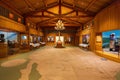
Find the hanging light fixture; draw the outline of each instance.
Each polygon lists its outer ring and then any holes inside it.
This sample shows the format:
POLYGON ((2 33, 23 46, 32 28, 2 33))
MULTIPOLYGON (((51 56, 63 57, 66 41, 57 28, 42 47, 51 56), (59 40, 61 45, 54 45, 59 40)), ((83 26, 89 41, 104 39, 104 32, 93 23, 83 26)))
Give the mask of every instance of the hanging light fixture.
POLYGON ((58 20, 57 24, 56 22, 56 27, 53 27, 58 31, 58 35, 59 37, 57 43, 57 45, 61 45, 61 47, 63 47, 62 44, 62 42, 60 38, 60 31, 65 29, 64 24, 63 25, 62 20, 58 20))
POLYGON ((61 31, 59 30, 64 30, 65 29, 64 25, 61 20, 58 20, 57 24, 56 22, 56 26, 55 29, 61 31))

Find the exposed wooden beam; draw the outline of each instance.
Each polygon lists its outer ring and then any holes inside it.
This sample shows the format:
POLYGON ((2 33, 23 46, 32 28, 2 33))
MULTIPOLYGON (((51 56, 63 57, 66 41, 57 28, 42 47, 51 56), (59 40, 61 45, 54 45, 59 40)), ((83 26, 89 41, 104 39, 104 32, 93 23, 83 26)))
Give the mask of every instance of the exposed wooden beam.
MULTIPOLYGON (((62 18, 80 18, 91 17, 92 19, 92 16, 84 15, 75 16, 71 16, 61 15, 60 17, 62 18)), ((33 15, 28 17, 35 18, 39 17, 46 18, 59 18, 59 17, 58 15, 54 16, 50 16, 40 15, 33 15)))
POLYGON ((76 7, 74 7, 71 5, 65 2, 63 2, 62 5, 63 6, 67 7, 76 11, 79 11, 91 16, 95 16, 95 13, 90 11, 86 11, 82 8, 74 6, 76 7))
POLYGON ((74 8, 78 2, 78 0, 74 0, 73 5, 74 8))
POLYGON ((42 1, 44 5, 44 7, 47 7, 46 0, 42 0, 42 1))
POLYGON ((56 18, 49 18, 49 19, 38 22, 37 25, 39 25, 41 23, 46 23, 55 19, 56 18))
POLYGON ((61 0, 59 0, 59 13, 58 11, 59 15, 59 18, 62 18, 60 17, 62 13, 61 6, 61 0))
POLYGON ((44 11, 55 16, 57 16, 59 15, 52 12, 46 10, 44 11))
POLYGON ((67 15, 75 12, 75 10, 73 10, 67 13, 61 15, 67 15))
MULTIPOLYGON (((66 19, 65 18, 61 20, 67 20, 65 22, 68 22, 64 24, 77 24, 77 25, 81 25, 80 23, 75 22, 71 21, 72 20, 66 19)), ((64 23, 64 22, 63 22, 64 23)))
MULTIPOLYGON (((40 11, 42 12, 46 12, 55 16, 48 16, 36 15, 30 15, 26 17, 65 17, 65 16, 74 12, 76 11, 73 10, 67 13, 59 15, 60 14, 56 14, 52 12, 45 10, 47 11, 40 11)), ((83 17, 81 16, 76 16, 79 17, 83 17)), ((87 17, 88 17, 88 15, 86 16, 87 17)), ((85 17, 85 16, 84 16, 84 17, 85 17)))
POLYGON ((5 6, 11 10, 12 11, 16 13, 21 16, 22 13, 18 10, 16 8, 10 1, 5 0, 1 0, 0 2, 5 6))
POLYGON ((25 17, 26 17, 39 12, 44 11, 50 8, 54 7, 58 5, 59 4, 55 2, 53 3, 49 5, 48 4, 46 8, 44 5, 44 7, 34 10, 36 11, 31 11, 22 15, 25 17))
POLYGON ((44 16, 44 11, 42 11, 42 16, 44 16))
MULTIPOLYGON (((54 27, 56 25, 54 24, 39 24, 38 27, 54 27)), ((76 24, 64 24, 65 27, 69 27, 67 26, 74 27, 80 27, 82 25, 76 24)))
POLYGON ((76 11, 76 16, 78 16, 78 11, 76 11))
POLYGON ((84 24, 76 20, 72 20, 71 18, 66 18, 66 20, 69 20, 75 23, 83 25, 81 24, 84 24))
POLYGON ((34 11, 35 9, 31 3, 29 2, 31 1, 25 0, 24 0, 30 11, 34 11))
POLYGON ((91 0, 91 1, 87 6, 85 9, 86 12, 96 1, 99 1, 97 0, 91 0))

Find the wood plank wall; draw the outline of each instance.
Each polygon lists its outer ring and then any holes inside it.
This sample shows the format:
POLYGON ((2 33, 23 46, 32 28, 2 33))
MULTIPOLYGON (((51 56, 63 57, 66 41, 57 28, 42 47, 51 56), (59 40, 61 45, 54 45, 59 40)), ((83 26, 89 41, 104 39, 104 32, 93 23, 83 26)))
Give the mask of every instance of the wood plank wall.
POLYGON ((88 34, 90 34, 90 29, 84 29, 86 30, 82 30, 80 33, 80 40, 79 38, 80 41, 78 42, 82 43, 82 36, 88 34))
MULTIPOLYGON (((45 33, 45 40, 47 43, 46 44, 50 46, 54 46, 56 42, 55 43, 56 39, 56 36, 58 36, 58 33, 52 32, 48 33, 45 33), (50 36, 54 38, 54 41, 52 42, 47 41, 47 38, 50 37, 50 36)), ((76 34, 74 33, 62 33, 61 31, 61 36, 64 36, 64 40, 68 40, 69 37, 72 37, 72 41, 69 43, 65 43, 65 46, 75 45, 75 40, 76 34)))
MULTIPOLYGON (((119 29, 120 31, 120 1, 118 0, 112 4, 100 12, 95 16, 94 21, 93 28, 90 29, 90 47, 91 45, 90 50, 94 52, 97 50, 102 51, 102 41, 100 42, 96 42, 96 38, 97 36, 101 36, 102 39, 102 32, 113 30, 118 30, 119 29)), ((82 31, 81 34, 82 36, 83 33, 87 33, 89 31, 82 31)))
POLYGON ((102 32, 112 30, 120 29, 120 0, 117 0, 116 2, 106 8, 96 15, 94 20, 95 26, 94 24, 96 32, 102 32))

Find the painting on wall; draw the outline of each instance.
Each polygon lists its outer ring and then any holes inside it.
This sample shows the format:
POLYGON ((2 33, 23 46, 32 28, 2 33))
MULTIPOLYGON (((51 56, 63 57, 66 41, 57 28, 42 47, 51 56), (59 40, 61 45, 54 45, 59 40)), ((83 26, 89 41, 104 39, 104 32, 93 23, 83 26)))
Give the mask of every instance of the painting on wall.
POLYGON ((104 32, 102 34, 102 45, 103 51, 106 51, 112 53, 117 54, 117 52, 118 52, 120 48, 119 49, 120 45, 120 30, 114 30, 110 31, 104 32))
POLYGON ((52 36, 48 36, 47 41, 49 42, 53 42, 54 41, 54 37, 52 36))
POLYGON ((17 33, 15 32, 10 32, 0 31, 0 41, 8 43, 7 42, 9 41, 17 43, 18 42, 17 37, 17 33))
POLYGON ((82 35, 82 43, 85 44, 89 44, 89 38, 90 38, 89 34, 85 34, 87 35, 82 35))

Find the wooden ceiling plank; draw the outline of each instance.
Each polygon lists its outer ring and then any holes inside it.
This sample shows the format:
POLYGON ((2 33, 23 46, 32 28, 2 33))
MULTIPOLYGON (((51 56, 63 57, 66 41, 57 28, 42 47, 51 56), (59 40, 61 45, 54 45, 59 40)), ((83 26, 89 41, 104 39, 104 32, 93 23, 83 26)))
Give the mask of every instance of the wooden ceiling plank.
POLYGON ((56 18, 49 18, 49 19, 38 22, 37 25, 41 24, 39 23, 44 23, 54 20, 56 18))
POLYGON ((95 13, 90 11, 86 11, 82 8, 74 6, 76 7, 74 7, 71 5, 65 2, 63 2, 62 5, 63 6, 67 7, 76 11, 79 11, 91 16, 95 16, 95 13))
POLYGON ((76 20, 72 20, 71 18, 66 18, 74 22, 78 23, 82 25, 83 23, 80 22, 76 20))
POLYGON ((25 0, 24 1, 28 7, 31 11, 34 11, 35 9, 31 3, 29 2, 31 1, 25 0))
POLYGON ((85 9, 86 12, 96 1, 99 1, 97 0, 91 0, 91 1, 85 9))
POLYGON ((47 7, 43 7, 35 10, 36 11, 31 11, 22 15, 25 17, 30 16, 36 13, 43 11, 45 11, 50 8, 54 7, 58 5, 59 4, 55 2, 50 5, 47 5, 47 7))
POLYGON ((69 12, 62 15, 67 15, 72 13, 76 11, 74 10, 73 10, 69 12))
POLYGON ((46 0, 42 0, 43 3, 46 8, 47 6, 46 0))
POLYGON ((69 18, 63 18, 63 20, 66 20, 70 22, 71 23, 72 22, 76 24, 82 25, 82 23, 76 21, 69 18))
POLYGON ((11 9, 15 12, 21 16, 22 13, 17 9, 16 9, 14 5, 6 0, 1 0, 0 2, 6 6, 11 9), (9 3, 10 3, 10 4, 9 5, 9 3), (10 5, 11 4, 13 5, 10 5))
POLYGON ((75 7, 78 1, 79 0, 74 0, 73 7, 75 7))
POLYGON ((52 12, 46 10, 45 12, 46 12, 55 16, 57 16, 59 15, 52 12))

